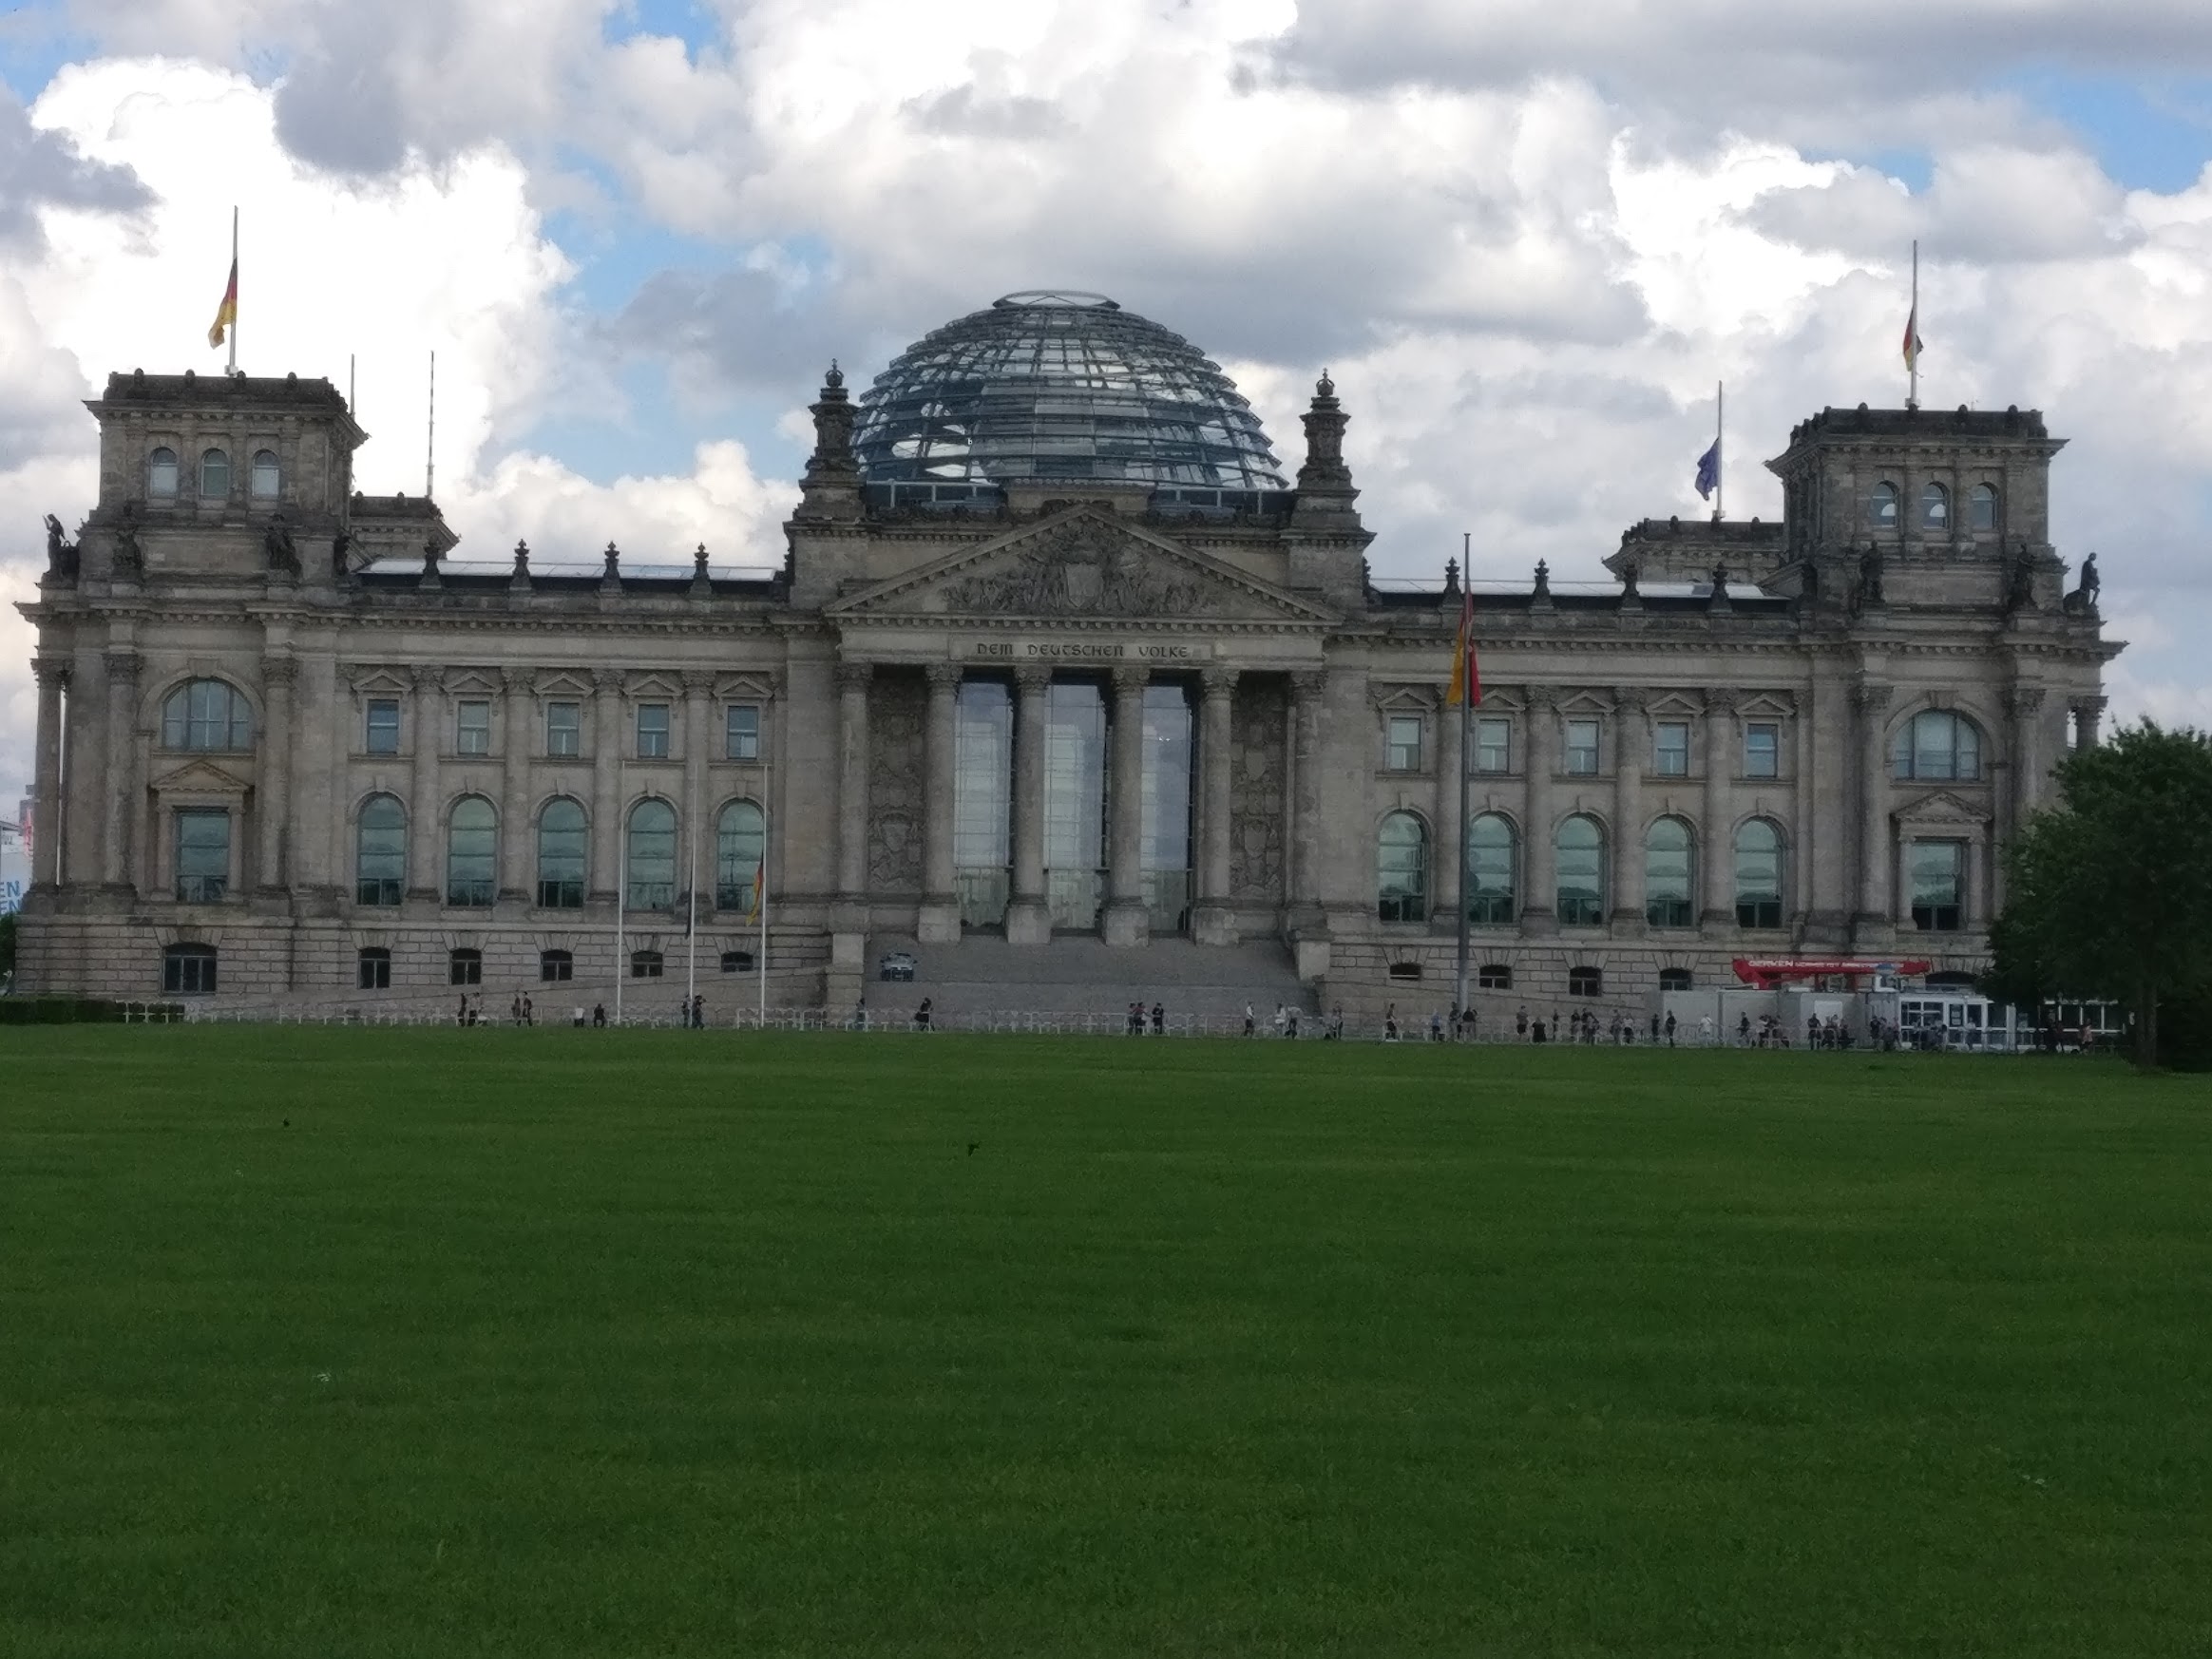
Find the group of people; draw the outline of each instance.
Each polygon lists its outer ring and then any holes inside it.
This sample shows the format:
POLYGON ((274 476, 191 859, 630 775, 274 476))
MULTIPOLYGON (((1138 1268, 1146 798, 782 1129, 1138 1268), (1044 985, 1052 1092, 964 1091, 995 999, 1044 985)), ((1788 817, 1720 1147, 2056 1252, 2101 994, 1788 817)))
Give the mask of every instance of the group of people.
MULTIPOLYGON (((1302 1011, 1297 1006, 1278 1001, 1270 1023, 1273 1036, 1295 1040, 1302 1036, 1302 1011)), ((1344 1014, 1340 1005, 1325 1019, 1320 1021, 1318 1035, 1322 1040, 1339 1040, 1344 1035, 1344 1014)), ((1244 1008, 1243 1034, 1247 1039, 1259 1035, 1259 1023, 1254 1005, 1248 1001, 1244 1008)))
MULTIPOLYGON (((483 997, 481 992, 472 1000, 465 991, 459 998, 456 1023, 463 1026, 474 1026, 488 1023, 483 1005, 483 997)), ((510 1007, 510 1023, 519 1026, 535 1025, 534 1003, 529 996, 518 992, 510 1007)))

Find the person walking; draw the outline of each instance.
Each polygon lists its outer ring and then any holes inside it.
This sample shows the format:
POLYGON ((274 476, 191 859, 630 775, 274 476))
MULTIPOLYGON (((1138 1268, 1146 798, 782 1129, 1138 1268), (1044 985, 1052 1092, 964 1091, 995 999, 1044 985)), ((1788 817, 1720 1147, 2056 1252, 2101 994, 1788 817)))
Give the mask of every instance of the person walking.
POLYGON ((1530 1022, 1527 1008, 1523 1005, 1517 1009, 1516 1019, 1516 1039, 1526 1041, 1529 1036, 1530 1022))
POLYGON ((1393 1001, 1386 1006, 1383 1026, 1383 1039, 1387 1043, 1399 1040, 1398 1026, 1395 1014, 1395 1005, 1393 1001))
POLYGON ((1249 1039, 1255 1035, 1255 1015, 1253 1005, 1249 1000, 1244 1008, 1244 1018, 1243 1036, 1249 1039))
POLYGON ((1287 1005, 1286 1011, 1287 1015, 1286 1035, 1287 1039, 1296 1040, 1300 1035, 1300 1020, 1298 1008, 1294 1005, 1287 1005))
POLYGON ((1272 1021, 1275 1035, 1280 1038, 1285 1035, 1287 1020, 1287 1006, 1279 1001, 1272 1021))
POLYGON ((928 1034, 932 1029, 933 999, 925 996, 916 1011, 915 1024, 918 1031, 928 1034))
POLYGON ((1164 1037, 1165 1027, 1164 1005, 1156 1000, 1151 1008, 1151 1029, 1154 1037, 1164 1037))
POLYGON ((1677 1020, 1673 1012, 1669 1011, 1665 1017, 1663 1028, 1667 1046, 1670 1049, 1676 1046, 1677 1020))
POLYGON ((532 999, 527 993, 523 996, 523 1021, 525 1026, 534 1026, 534 1003, 532 999))
POLYGON ((1715 1031, 1714 1020, 1710 1015, 1701 1015, 1699 1021, 1699 1040, 1701 1046, 1712 1046, 1715 1031))

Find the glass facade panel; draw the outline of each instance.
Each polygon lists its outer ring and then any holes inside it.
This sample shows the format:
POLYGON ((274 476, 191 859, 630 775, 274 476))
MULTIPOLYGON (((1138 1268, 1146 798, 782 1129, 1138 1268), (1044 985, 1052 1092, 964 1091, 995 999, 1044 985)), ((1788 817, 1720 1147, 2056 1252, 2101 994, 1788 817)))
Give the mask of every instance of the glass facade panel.
POLYGON ((1427 918, 1426 880, 1427 868, 1425 826, 1412 814, 1392 813, 1382 821, 1378 841, 1378 916, 1382 922, 1425 922, 1427 918))
POLYGON ((206 752, 244 752, 252 747, 251 708, 243 695, 222 680, 198 678, 177 689, 164 699, 162 709, 162 745, 166 749, 206 752))
POLYGON ((1574 775, 1595 775, 1599 770, 1599 722, 1594 719, 1581 718, 1566 721, 1566 772, 1574 775))
POLYGON ((218 903, 225 897, 229 873, 231 819, 228 810, 220 809, 181 809, 176 812, 174 860, 177 900, 185 903, 218 903))
POLYGON ((1193 722, 1187 693, 1181 685, 1164 684, 1148 686, 1143 704, 1145 771, 1140 806, 1142 823, 1141 866, 1150 928, 1157 934, 1186 931, 1192 892, 1192 790, 1194 749, 1193 722))
POLYGON ((550 757, 575 757, 581 753, 581 704, 571 701, 559 701, 547 704, 545 713, 546 726, 545 753, 550 757))
POLYGON ((1650 926, 1679 928, 1694 925, 1692 842, 1688 827, 1679 818, 1660 817, 1647 832, 1645 847, 1645 876, 1647 921, 1650 926))
POLYGON ((1744 775, 1747 778, 1772 779, 1779 776, 1779 724, 1772 722, 1750 722, 1745 728, 1744 775))
POLYGON ((1558 920, 1562 925, 1595 926, 1603 924, 1605 911, 1604 838, 1597 822, 1586 816, 1578 815, 1568 818, 1560 827, 1555 839, 1556 911, 1558 920))
POLYGON ((1910 844, 1907 858, 1912 918, 1916 927, 1924 931, 1956 931, 1962 926, 1965 844, 1953 841, 1920 841, 1910 844))
POLYGON ((455 804, 448 821, 447 904, 458 906, 489 906, 496 897, 497 817, 491 803, 481 796, 466 796, 455 804))
POLYGON ((1511 822, 1497 813, 1478 815, 1468 825, 1465 885, 1470 923, 1495 925, 1511 925, 1516 917, 1516 835, 1511 822))
POLYGON ((548 803, 541 813, 538 828, 537 868, 537 905, 546 908, 581 908, 584 901, 588 839, 585 812, 578 801, 562 797, 548 803))
POLYGON ((406 871, 406 815, 399 801, 389 794, 372 796, 361 809, 357 824, 356 903, 363 906, 398 906, 402 901, 406 871))
POLYGON ((1664 720, 1654 724, 1653 770, 1656 774, 1664 776, 1688 776, 1689 770, 1689 727, 1687 722, 1664 720))
POLYGON ((1764 819, 1751 819, 1737 830, 1734 851, 1734 887, 1738 926, 1748 928, 1773 929, 1782 927, 1782 838, 1776 827, 1764 819))
POLYGON ((1505 717, 1489 716, 1477 719, 1475 733, 1475 763, 1477 772, 1487 773, 1505 773, 1511 770, 1511 721, 1505 717))
POLYGON ((649 799, 639 802, 631 811, 628 825, 624 903, 629 908, 665 909, 673 906, 677 866, 677 817, 667 801, 649 799))
POLYGON ((960 686, 956 702, 954 858, 962 921, 967 926, 997 927, 1002 925, 1009 898, 1014 721, 1010 688, 999 681, 966 679, 960 686))
POLYGON ((1106 702, 1097 685, 1057 681, 1050 689, 1046 731, 1044 840, 1048 910, 1055 928, 1096 930, 1102 900, 1108 752, 1106 702))
POLYGON ((723 809, 716 829, 716 870, 715 907, 720 911, 752 915, 765 848, 765 822, 761 809, 754 802, 732 802, 723 809))

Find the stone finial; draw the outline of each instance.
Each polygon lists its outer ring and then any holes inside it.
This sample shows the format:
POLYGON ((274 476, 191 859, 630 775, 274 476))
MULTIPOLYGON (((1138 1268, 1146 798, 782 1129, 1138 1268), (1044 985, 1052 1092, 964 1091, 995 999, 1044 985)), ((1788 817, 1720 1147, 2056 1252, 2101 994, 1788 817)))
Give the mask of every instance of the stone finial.
POLYGON ((621 589, 619 548, 611 539, 604 549, 602 577, 600 590, 609 593, 620 593, 621 589))
POLYGON ((1325 372, 1316 384, 1315 395, 1302 418, 1307 451, 1296 478, 1297 498, 1293 515, 1294 522, 1320 528, 1359 528, 1353 505, 1359 495, 1343 454, 1344 432, 1349 421, 1335 394, 1334 384, 1325 372))
POLYGON ((1725 564, 1716 564, 1711 573, 1711 589, 1708 599, 1708 610, 1730 610, 1732 606, 1727 588, 1727 574, 1725 564))
POLYGON ((1460 583, 1459 564, 1457 559, 1448 559, 1443 592, 1446 599, 1458 596, 1460 590, 1460 583))
POLYGON ((1539 559, 1535 567, 1534 578, 1534 593, 1535 597, 1549 598, 1551 594, 1549 583, 1549 569, 1547 561, 1539 559))
POLYGON ((1327 369, 1325 368, 1316 384, 1316 400, 1333 400, 1335 392, 1334 385, 1327 369))
POLYGON ((430 590, 443 586, 439 572, 440 550, 434 538, 425 541, 423 568, 418 586, 430 590))
POLYGON ((522 592, 531 591, 533 585, 529 566, 529 550, 525 540, 518 540, 514 551, 513 568, 509 585, 511 591, 522 592))
POLYGON ((1622 584, 1621 603, 1624 608, 1641 608, 1642 604, 1638 583, 1640 571, 1634 560, 1623 560, 1620 573, 1622 584))
POLYGON ((705 595, 711 593, 711 579, 709 573, 707 550, 702 541, 696 548, 691 591, 696 595, 705 595))
POLYGON ((847 520, 860 517, 860 470, 850 441, 858 411, 845 388, 843 372, 832 359, 816 403, 810 407, 817 439, 801 479, 801 502, 793 516, 798 519, 847 520))

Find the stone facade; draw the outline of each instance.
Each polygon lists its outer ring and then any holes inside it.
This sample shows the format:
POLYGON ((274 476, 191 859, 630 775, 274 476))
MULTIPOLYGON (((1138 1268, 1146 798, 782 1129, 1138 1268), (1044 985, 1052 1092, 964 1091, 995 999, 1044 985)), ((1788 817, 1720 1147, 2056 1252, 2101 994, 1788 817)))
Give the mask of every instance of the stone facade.
MULTIPOLYGON (((363 435, 328 382, 128 375, 89 406, 102 427, 101 496, 71 543, 60 533, 37 601, 37 856, 18 968, 24 989, 146 999, 196 991, 180 956, 213 957, 218 1003, 355 1005, 531 991, 549 1005, 676 994, 689 951, 717 1002, 757 996, 761 925, 748 905, 723 910, 740 806, 765 813, 769 993, 777 1003, 849 1002, 882 937, 955 949, 963 932, 952 756, 963 682, 1003 684, 1013 727, 1005 939, 1051 949, 1043 833, 1045 706, 1056 678, 1096 685, 1108 714, 1111 780, 1137 777, 1146 687, 1183 687, 1192 721, 1189 936, 1201 946, 1277 939, 1324 1004, 1448 998, 1463 871, 1437 849, 1509 826, 1508 893, 1472 930, 1492 998, 1555 1001, 1575 990, 1630 1005, 1670 975, 1719 983, 1734 956, 1911 957, 1972 970, 2004 895, 1995 849, 2040 798, 2066 745, 2095 741, 2105 660, 2093 576, 2071 589, 2046 530, 2051 440, 2034 412, 1827 410, 1798 427, 1775 462, 1788 507, 1781 525, 1643 523, 1609 560, 1619 592, 1476 594, 1478 765, 1460 813, 1461 712, 1444 699, 1463 598, 1457 577, 1419 593, 1372 585, 1332 387, 1314 397, 1298 486, 1268 502, 1196 509, 1139 486, 1009 482, 999 501, 948 512, 875 505, 849 449, 853 407, 834 373, 814 408, 819 439, 773 579, 629 577, 613 547, 598 576, 442 567, 453 541, 430 503, 354 494, 350 461, 363 435), (1781 879, 1767 907, 1745 903, 1738 853, 1772 837, 1781 879), (1927 847, 1957 859, 1955 905, 1929 885, 1927 847)), ((1106 797, 1100 931, 1135 952, 1150 942, 1138 791, 1114 785, 1106 797)))

